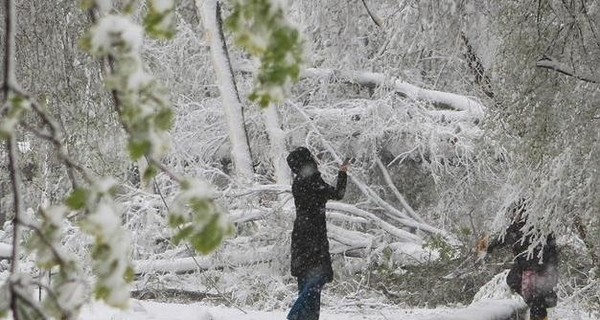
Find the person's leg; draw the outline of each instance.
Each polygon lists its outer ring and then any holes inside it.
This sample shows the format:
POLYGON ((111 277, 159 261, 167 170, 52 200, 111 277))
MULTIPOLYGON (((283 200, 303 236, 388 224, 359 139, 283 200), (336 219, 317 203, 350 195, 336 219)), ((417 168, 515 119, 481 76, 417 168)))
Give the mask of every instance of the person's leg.
POLYGON ((324 284, 323 281, 323 277, 319 274, 311 275, 304 279, 298 279, 299 289, 299 296, 288 314, 287 319, 292 320, 318 320, 320 311, 320 299, 321 289, 324 284))

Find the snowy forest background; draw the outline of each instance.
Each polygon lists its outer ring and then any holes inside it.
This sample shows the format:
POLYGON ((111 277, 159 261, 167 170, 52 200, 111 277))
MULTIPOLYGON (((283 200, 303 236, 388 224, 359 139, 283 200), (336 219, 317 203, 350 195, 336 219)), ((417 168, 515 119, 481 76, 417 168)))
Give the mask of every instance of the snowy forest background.
MULTIPOLYGON (((307 146, 317 157, 325 180, 332 182, 343 158, 353 158, 346 199, 328 204, 328 228, 336 277, 324 292, 326 301, 394 303, 418 306, 468 304, 480 288, 510 264, 511 254, 496 255, 490 263, 476 264, 474 250, 477 240, 487 234, 499 234, 508 224, 507 207, 524 196, 529 202, 529 224, 537 226, 539 243, 552 231, 558 236, 561 253, 559 300, 590 310, 600 309, 599 261, 600 223, 600 155, 599 126, 600 6, 596 1, 481 1, 469 0, 287 1, 287 21, 300 32, 304 54, 300 75, 283 101, 262 108, 247 98, 255 86, 259 60, 234 44, 235 29, 224 28, 231 71, 219 41, 219 14, 225 20, 239 1, 224 1, 218 11, 214 1, 178 0, 172 16, 176 33, 169 39, 144 38, 139 48, 140 59, 121 61, 93 46, 84 51, 86 35, 110 1, 82 1, 47 1, 15 1, 13 19, 4 5, 0 10, 1 21, 14 20, 14 53, 3 51, 2 125, 0 200, 0 278, 4 297, 21 293, 9 276, 21 274, 24 288, 38 288, 53 300, 52 290, 87 299, 95 295, 119 306, 125 291, 140 299, 188 301, 206 297, 236 306, 252 306, 263 310, 286 309, 296 296, 296 282, 289 274, 289 250, 294 208, 285 156, 297 146, 307 146), (138 66, 157 80, 138 95, 161 101, 151 109, 162 115, 164 103, 173 108, 173 125, 147 142, 162 145, 137 149, 129 139, 140 128, 118 108, 128 94, 115 79, 128 63, 138 66), (182 210, 181 200, 201 198, 200 204, 218 235, 201 235, 211 245, 189 245, 180 231, 196 218, 178 224, 171 211, 182 210), (17 104, 30 111, 8 124, 17 104), (184 179, 195 179, 207 185, 191 191, 184 179), (210 252, 224 234, 229 234, 215 251, 203 256, 192 249, 210 252), (114 177, 110 189, 101 182, 92 177, 114 177), (15 235, 26 243, 15 253, 15 235), (117 256, 115 264, 102 264, 100 260, 117 256), (231 90, 232 78, 240 93, 231 90), (228 217, 232 230, 220 218, 228 217), (22 217, 15 225, 15 211, 22 217)), ((156 13, 164 1, 115 1, 114 8, 139 23, 150 13, 156 13)), ((66 312, 68 297, 58 297, 44 307, 66 312)), ((3 23, 0 41, 6 49, 12 36, 3 23)), ((159 117, 151 122, 161 129, 159 117)), ((36 304, 23 298, 24 305, 36 304)))

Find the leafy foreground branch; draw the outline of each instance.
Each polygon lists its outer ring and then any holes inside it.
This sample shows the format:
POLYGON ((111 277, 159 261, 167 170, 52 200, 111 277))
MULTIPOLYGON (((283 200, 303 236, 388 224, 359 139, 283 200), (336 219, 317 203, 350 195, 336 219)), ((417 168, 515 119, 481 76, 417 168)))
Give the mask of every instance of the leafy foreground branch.
MULTIPOLYGON (((78 259, 63 247, 65 221, 74 218, 82 231, 93 237, 93 247, 91 251, 92 269, 95 276, 94 291, 96 297, 113 306, 127 307, 130 291, 129 285, 135 273, 130 258, 129 236, 122 226, 120 210, 113 197, 118 183, 112 177, 97 177, 71 158, 66 150, 64 136, 48 111, 20 89, 16 79, 13 54, 15 50, 14 29, 16 14, 13 1, 7 0, 5 8, 6 16, 2 114, 0 126, 1 138, 6 141, 14 207, 12 223, 13 241, 11 248, 2 247, 2 251, 11 250, 11 275, 1 291, 0 315, 5 315, 10 311, 14 319, 76 318, 88 295, 88 286, 78 259), (60 162, 69 173, 73 190, 59 205, 48 206, 40 205, 37 217, 25 217, 21 205, 21 190, 16 143, 21 127, 47 142, 57 153, 60 162), (55 275, 50 286, 38 283, 20 269, 19 264, 24 242, 28 253, 35 254, 36 266, 55 275), (41 303, 31 298, 30 288, 35 285, 46 292, 41 303), (31 112, 41 119, 41 128, 30 125, 24 115, 31 112)), ((82 6, 88 13, 93 25, 82 40, 83 47, 90 53, 106 61, 109 67, 105 71, 106 86, 111 91, 119 119, 129 138, 128 149, 131 159, 136 160, 145 157, 150 165, 144 173, 144 179, 152 179, 160 170, 179 183, 181 191, 175 198, 169 214, 169 223, 176 231, 175 241, 189 241, 196 250, 206 254, 217 247, 225 236, 232 232, 232 226, 225 220, 222 210, 214 203, 208 186, 181 178, 171 173, 161 164, 160 159, 169 149, 168 132, 172 124, 172 112, 165 92, 149 73, 145 72, 139 49, 145 34, 164 40, 174 34, 174 3, 170 1, 150 1, 143 28, 134 23, 131 17, 134 2, 119 10, 113 10, 110 2, 85 0, 82 6)))

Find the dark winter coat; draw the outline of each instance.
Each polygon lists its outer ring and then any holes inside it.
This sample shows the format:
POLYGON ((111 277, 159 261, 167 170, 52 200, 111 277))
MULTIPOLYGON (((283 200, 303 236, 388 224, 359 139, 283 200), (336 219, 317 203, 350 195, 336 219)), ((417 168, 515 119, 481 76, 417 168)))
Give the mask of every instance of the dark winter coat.
POLYGON ((557 302, 557 296, 553 289, 556 285, 558 280, 558 252, 555 237, 553 234, 547 236, 545 245, 537 245, 533 250, 532 255, 528 255, 528 248, 533 243, 532 235, 526 235, 528 230, 524 230, 526 223, 526 202, 523 199, 512 208, 513 221, 506 231, 504 238, 500 239, 496 239, 489 244, 488 249, 488 254, 492 252, 494 248, 505 246, 511 246, 514 257, 514 262, 507 276, 506 281, 511 290, 520 293, 532 310, 531 314, 538 313, 541 315, 546 313, 546 308, 555 307, 557 302), (524 272, 526 271, 533 271, 533 275, 524 272), (527 277, 525 282, 523 281, 525 276, 527 277), (521 287, 525 284, 527 288, 521 287))
POLYGON ((342 199, 345 193, 347 178, 346 172, 339 171, 336 187, 331 186, 324 181, 316 167, 316 163, 310 161, 309 166, 313 169, 303 173, 292 166, 293 171, 297 173, 292 185, 292 189, 296 210, 296 217, 292 232, 291 255, 291 274, 296 277, 303 278, 310 272, 319 272, 325 276, 325 281, 330 282, 333 278, 326 225, 325 208, 326 202, 331 199, 338 200, 342 199))
POLYGON ((494 239, 490 244, 488 248, 488 252, 492 252, 494 248, 505 246, 511 246, 514 257, 513 269, 526 270, 543 271, 550 267, 556 267, 558 263, 558 252, 555 238, 553 234, 547 235, 545 246, 539 245, 533 250, 533 255, 529 256, 527 251, 532 241, 531 235, 524 237, 523 229, 526 223, 525 219, 516 219, 508 228, 503 239, 494 239), (542 260, 540 261, 539 255, 542 250, 542 260))

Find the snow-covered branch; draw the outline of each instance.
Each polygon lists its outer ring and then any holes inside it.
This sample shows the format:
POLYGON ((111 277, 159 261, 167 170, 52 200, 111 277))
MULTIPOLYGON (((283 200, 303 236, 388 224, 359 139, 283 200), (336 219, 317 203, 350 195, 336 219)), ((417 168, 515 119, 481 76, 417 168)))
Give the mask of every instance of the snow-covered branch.
POLYGON ((380 73, 336 70, 319 68, 306 68, 301 74, 301 78, 311 78, 335 80, 357 84, 370 88, 380 87, 389 88, 393 90, 397 93, 411 99, 418 100, 424 100, 443 107, 461 111, 467 111, 479 118, 483 116, 485 107, 472 98, 452 93, 426 89, 421 88, 406 82, 398 78, 388 76, 384 74, 380 73))
POLYGON ((424 241, 420 237, 416 235, 398 228, 386 222, 380 218, 369 212, 363 210, 355 206, 339 202, 334 201, 330 201, 326 204, 326 208, 331 210, 335 210, 348 213, 356 216, 365 218, 374 223, 390 234, 396 237, 401 240, 406 241, 420 243, 424 241))
MULTIPOLYGON (((442 109, 451 109, 457 111, 464 111, 469 113, 471 117, 478 118, 482 118, 486 109, 484 105, 472 98, 458 94, 422 88, 404 81, 400 78, 386 75, 387 74, 362 71, 357 71, 339 70, 323 68, 307 68, 301 71, 300 79, 315 79, 331 81, 340 81, 359 85, 368 88, 388 88, 405 97, 415 100, 426 101, 438 106, 442 109)), ((255 73, 255 68, 251 63, 241 62, 237 62, 234 67, 236 72, 251 73, 255 73)))

